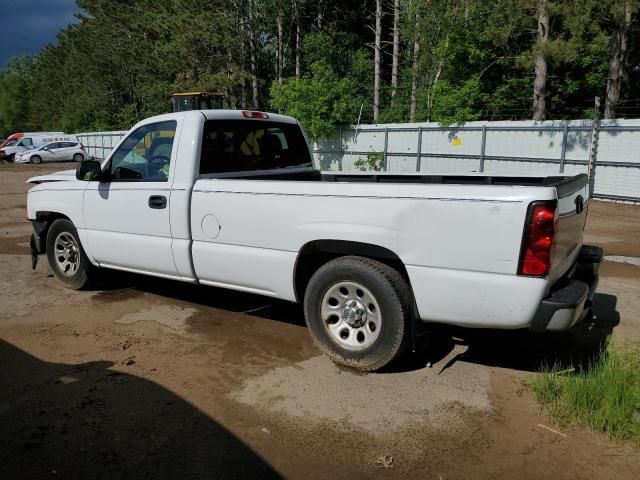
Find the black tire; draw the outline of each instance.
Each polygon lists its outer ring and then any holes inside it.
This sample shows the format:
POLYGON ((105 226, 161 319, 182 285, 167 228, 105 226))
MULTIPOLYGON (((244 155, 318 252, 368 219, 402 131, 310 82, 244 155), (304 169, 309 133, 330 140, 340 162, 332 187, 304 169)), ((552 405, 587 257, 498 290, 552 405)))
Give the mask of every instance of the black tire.
POLYGON ((82 162, 84 160, 84 156, 82 154, 78 153, 73 156, 73 161, 77 162, 78 163, 82 162))
POLYGON ((15 154, 11 154, 4 159, 9 163, 13 163, 15 159, 15 154))
POLYGON ((412 296, 409 286, 399 272, 386 264, 368 258, 355 256, 343 256, 330 261, 318 269, 311 278, 306 290, 304 300, 305 319, 312 338, 318 347, 331 358, 334 362, 363 371, 374 371, 383 368, 400 356, 409 343, 412 296), (372 294, 380 309, 380 330, 377 337, 372 344, 361 350, 352 350, 341 345, 329 332, 329 327, 322 318, 321 309, 326 294, 340 282, 353 282, 364 287, 372 294))
POLYGON ((41 157, 37 155, 34 155, 30 157, 30 163, 34 164, 38 164, 42 163, 42 159, 41 157))
POLYGON ((98 273, 98 269, 91 264, 84 251, 80 242, 76 228, 70 220, 64 219, 59 219, 54 221, 48 231, 46 241, 47 256, 50 268, 53 273, 61 282, 65 287, 76 290, 82 289, 88 287, 97 280, 98 273), (65 273, 61 268, 56 260, 56 239, 63 234, 74 238, 77 248, 77 256, 78 262, 77 271, 71 275, 65 273))

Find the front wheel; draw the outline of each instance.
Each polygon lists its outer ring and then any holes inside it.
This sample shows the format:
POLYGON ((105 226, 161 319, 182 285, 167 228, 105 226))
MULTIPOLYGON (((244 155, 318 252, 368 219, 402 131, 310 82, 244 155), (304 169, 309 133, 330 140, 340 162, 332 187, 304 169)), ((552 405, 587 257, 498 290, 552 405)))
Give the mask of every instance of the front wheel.
POLYGON ((77 231, 72 222, 66 219, 57 219, 51 226, 47 234, 46 243, 47 256, 50 267, 55 275, 66 287, 77 290, 87 287, 96 278, 97 270, 90 262, 85 253, 79 240, 77 231))
POLYGON ((304 304, 306 322, 315 343, 336 362, 363 371, 373 371, 383 368, 399 356, 407 346, 410 335, 411 293, 407 283, 397 270, 383 263, 368 258, 353 256, 345 256, 330 261, 317 270, 310 280, 305 293, 304 304))

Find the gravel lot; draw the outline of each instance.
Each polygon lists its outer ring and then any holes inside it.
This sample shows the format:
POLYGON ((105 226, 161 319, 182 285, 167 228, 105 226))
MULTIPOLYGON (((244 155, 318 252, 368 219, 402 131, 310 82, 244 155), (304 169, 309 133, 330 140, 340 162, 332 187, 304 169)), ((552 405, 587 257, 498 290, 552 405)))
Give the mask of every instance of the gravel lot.
MULTIPOLYGON (((613 444, 606 437, 575 428, 563 429, 553 425, 536 404, 525 382, 541 364, 559 358, 587 358, 611 330, 620 341, 640 341, 640 266, 605 263, 596 303, 598 322, 559 335, 435 328, 422 350, 388 372, 364 375, 338 368, 316 350, 306 332, 301 310, 297 306, 256 296, 129 275, 115 275, 112 287, 102 291, 77 292, 64 289, 49 273, 44 257, 33 272, 27 250, 31 226, 25 221, 26 177, 74 166, 2 166, 0 170, 0 426, 0 478, 272 478, 414 478, 455 479, 478 478, 593 478, 640 479, 640 454, 629 446, 613 444)), ((640 256, 640 207, 593 202, 587 226, 587 240, 601 245, 609 255, 640 256)))

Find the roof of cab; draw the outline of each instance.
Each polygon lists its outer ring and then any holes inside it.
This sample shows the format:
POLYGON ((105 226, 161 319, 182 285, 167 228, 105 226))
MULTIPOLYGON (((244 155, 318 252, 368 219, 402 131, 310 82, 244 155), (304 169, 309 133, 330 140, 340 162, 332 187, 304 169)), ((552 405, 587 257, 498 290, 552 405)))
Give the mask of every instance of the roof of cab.
POLYGON ((266 121, 272 121, 284 123, 295 124, 299 123, 295 118, 274 113, 265 112, 269 118, 263 119, 246 118, 243 113, 253 110, 241 110, 219 109, 213 110, 194 110, 163 114, 147 118, 137 123, 134 127, 140 126, 145 124, 163 121, 180 119, 190 115, 202 115, 208 120, 243 120, 266 121))

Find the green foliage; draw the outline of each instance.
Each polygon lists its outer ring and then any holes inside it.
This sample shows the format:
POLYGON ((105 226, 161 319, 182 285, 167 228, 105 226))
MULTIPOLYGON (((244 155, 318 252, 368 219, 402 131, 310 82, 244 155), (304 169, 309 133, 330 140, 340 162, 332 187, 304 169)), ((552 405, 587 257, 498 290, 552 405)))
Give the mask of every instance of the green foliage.
POLYGON ((620 345, 612 343, 585 369, 577 371, 564 365, 555 365, 537 376, 532 385, 533 390, 539 401, 562 426, 575 422, 588 426, 594 430, 607 433, 610 437, 621 440, 630 440, 640 447, 640 347, 634 344, 620 345))
POLYGON ((425 100, 419 102, 420 107, 426 106, 427 108, 419 108, 416 117, 417 120, 428 119, 447 125, 460 122, 476 120, 480 118, 482 112, 477 108, 480 97, 480 81, 476 78, 472 78, 457 85, 449 81, 445 80, 439 82, 428 92, 421 90, 418 98, 425 100), (433 95, 433 100, 423 97, 433 95), (432 104, 431 108, 428 107, 432 104))
POLYGON ((10 61, 5 70, 0 73, 0 134, 3 132, 13 132, 18 130, 27 123, 24 121, 24 116, 28 111, 29 102, 28 102, 34 63, 33 59, 29 57, 17 57, 10 61))
POLYGON ((384 166, 384 154, 381 152, 370 152, 364 158, 360 157, 354 162, 354 166, 361 171, 381 171, 384 166))
POLYGON ((358 110, 361 104, 359 98, 352 95, 357 91, 357 83, 349 77, 339 78, 332 71, 331 67, 320 60, 311 66, 311 73, 300 80, 293 78, 287 79, 281 84, 273 82, 271 89, 271 106, 281 112, 296 118, 301 122, 313 140, 329 135, 334 131, 335 125, 353 123, 357 121, 358 110))

